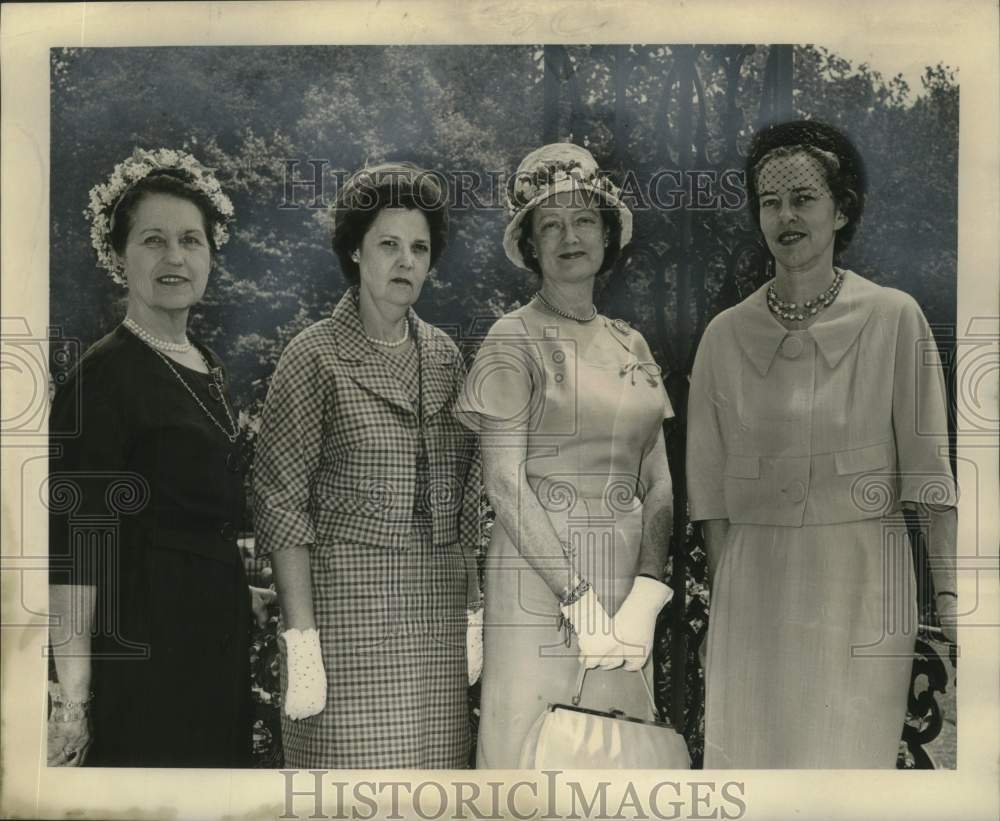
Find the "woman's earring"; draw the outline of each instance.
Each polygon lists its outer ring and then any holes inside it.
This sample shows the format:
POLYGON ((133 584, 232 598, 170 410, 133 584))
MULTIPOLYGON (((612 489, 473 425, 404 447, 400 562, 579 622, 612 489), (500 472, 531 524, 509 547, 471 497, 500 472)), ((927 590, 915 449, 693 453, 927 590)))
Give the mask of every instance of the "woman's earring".
POLYGON ((358 252, 356 251, 351 254, 351 260, 356 263, 360 263, 360 258, 358 252))

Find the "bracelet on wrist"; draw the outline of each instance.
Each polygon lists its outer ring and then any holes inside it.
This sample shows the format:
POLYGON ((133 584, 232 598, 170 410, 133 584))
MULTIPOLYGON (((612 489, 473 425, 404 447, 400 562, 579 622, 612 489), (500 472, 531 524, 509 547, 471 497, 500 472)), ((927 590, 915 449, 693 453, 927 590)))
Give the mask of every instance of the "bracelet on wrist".
POLYGON ((68 699, 61 695, 57 695, 52 698, 53 703, 67 707, 84 707, 90 704, 94 697, 93 691, 91 691, 82 699, 76 700, 68 699))
POLYGON ((56 722, 65 723, 83 720, 88 717, 90 710, 90 705, 93 699, 93 691, 81 700, 71 700, 56 696, 52 701, 52 709, 49 719, 56 722))
POLYGON ((61 705, 54 705, 49 720, 58 723, 67 723, 79 721, 87 719, 90 713, 86 707, 80 706, 73 708, 67 708, 61 705))
POLYGON ((935 595, 940 596, 945 595, 953 597, 957 599, 957 593, 953 591, 947 590, 937 591, 935 595))
POLYGON ((589 581, 581 579, 571 590, 567 585, 559 599, 560 607, 569 607, 580 599, 591 589, 591 585, 589 581))

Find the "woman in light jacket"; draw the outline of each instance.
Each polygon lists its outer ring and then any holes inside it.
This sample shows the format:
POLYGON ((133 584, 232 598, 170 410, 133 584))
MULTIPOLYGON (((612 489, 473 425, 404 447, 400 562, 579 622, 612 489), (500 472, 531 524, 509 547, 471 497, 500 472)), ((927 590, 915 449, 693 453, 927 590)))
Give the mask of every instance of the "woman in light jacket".
POLYGON ((914 571, 900 503, 918 507, 929 529, 939 613, 949 618, 954 611, 955 487, 947 457, 946 397, 937 351, 923 313, 911 297, 833 265, 835 256, 849 244, 865 206, 865 177, 860 155, 844 134, 820 122, 778 124, 755 135, 747 161, 749 203, 774 260, 775 278, 709 323, 698 350, 690 389, 687 463, 691 520, 702 520, 713 583, 708 641, 705 768, 857 768, 894 767, 904 718, 917 622, 914 571))

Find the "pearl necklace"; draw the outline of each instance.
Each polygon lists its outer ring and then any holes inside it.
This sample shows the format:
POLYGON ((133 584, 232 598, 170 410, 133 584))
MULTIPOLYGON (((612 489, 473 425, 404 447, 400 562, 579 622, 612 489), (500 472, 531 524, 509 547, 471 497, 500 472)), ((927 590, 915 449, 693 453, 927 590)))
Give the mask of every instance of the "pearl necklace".
POLYGON ((408 323, 404 323, 404 332, 401 338, 394 341, 388 341, 372 337, 366 333, 365 334, 367 341, 373 344, 387 348, 395 348, 400 346, 406 342, 409 338, 409 327, 408 323))
POLYGON ((154 336, 143 328, 130 317, 125 317, 122 323, 126 328, 148 345, 157 350, 168 352, 185 353, 191 350, 193 344, 186 338, 184 343, 175 343, 160 339, 154 336))
POLYGON ((801 308, 795 302, 785 302, 778 297, 773 283, 768 287, 767 296, 768 307, 774 315, 788 321, 803 321, 816 315, 834 302, 844 282, 844 271, 835 268, 835 275, 833 283, 822 293, 810 300, 805 301, 801 308))
POLYGON ((534 295, 541 303, 553 313, 565 318, 581 323, 587 323, 596 318, 598 313, 595 305, 591 305, 591 314, 585 317, 581 317, 562 310, 550 303, 540 290, 534 295))

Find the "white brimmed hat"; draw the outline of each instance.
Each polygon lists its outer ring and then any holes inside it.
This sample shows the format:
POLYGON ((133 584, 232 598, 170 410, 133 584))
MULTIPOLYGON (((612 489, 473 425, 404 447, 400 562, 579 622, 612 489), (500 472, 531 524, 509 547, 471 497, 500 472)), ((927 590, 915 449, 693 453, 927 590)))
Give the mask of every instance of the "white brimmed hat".
POLYGON ((602 176, 596 162, 588 150, 571 143, 552 143, 544 146, 528 154, 520 164, 508 189, 507 210, 509 221, 503 237, 503 246, 508 258, 519 267, 530 270, 518 247, 524 219, 534 207, 555 194, 576 190, 588 191, 600 196, 607 204, 616 208, 621 227, 619 247, 623 247, 630 241, 632 233, 632 214, 619 196, 620 190, 606 176, 602 176))

